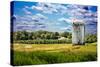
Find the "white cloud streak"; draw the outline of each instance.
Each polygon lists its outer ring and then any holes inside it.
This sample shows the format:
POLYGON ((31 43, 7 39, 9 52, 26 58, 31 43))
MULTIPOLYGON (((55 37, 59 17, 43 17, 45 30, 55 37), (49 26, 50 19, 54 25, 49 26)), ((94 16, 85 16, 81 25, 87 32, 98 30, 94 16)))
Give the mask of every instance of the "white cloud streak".
MULTIPOLYGON (((95 18, 95 22, 97 22, 97 21, 96 17, 97 19, 97 12, 93 12, 89 10, 91 7, 92 6, 78 5, 66 5, 66 6, 61 4, 57 4, 47 3, 39 3, 35 6, 30 7, 34 10, 36 10, 40 11, 44 13, 53 14, 53 13, 56 14, 66 14, 73 18, 81 19, 84 20, 85 23, 87 23, 91 21, 93 19, 93 23, 95 18), (89 20, 87 20, 88 18, 89 20), (90 20, 90 19, 91 19, 91 20, 90 20)), ((59 18, 58 20, 66 22, 71 22, 72 19, 66 18, 68 19, 63 18, 59 18)))
POLYGON ((57 20, 61 22, 67 22, 65 23, 71 24, 72 21, 70 20, 72 19, 68 19, 63 17, 57 20))

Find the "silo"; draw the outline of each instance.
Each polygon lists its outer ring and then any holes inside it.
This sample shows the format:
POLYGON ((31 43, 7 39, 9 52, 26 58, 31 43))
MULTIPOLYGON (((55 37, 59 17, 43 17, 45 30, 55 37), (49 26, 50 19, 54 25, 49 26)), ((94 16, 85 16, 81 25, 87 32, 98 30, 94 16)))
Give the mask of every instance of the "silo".
POLYGON ((77 19, 73 20, 72 28, 73 26, 72 33, 72 44, 75 45, 85 45, 85 25, 83 21, 82 20, 78 20, 77 19))

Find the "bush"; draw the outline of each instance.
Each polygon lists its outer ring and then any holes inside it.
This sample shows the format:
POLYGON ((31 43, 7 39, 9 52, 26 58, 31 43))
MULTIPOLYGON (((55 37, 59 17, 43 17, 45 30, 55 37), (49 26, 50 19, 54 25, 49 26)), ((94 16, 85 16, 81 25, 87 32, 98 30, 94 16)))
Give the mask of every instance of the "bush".
POLYGON ((85 41, 86 43, 90 43, 97 42, 97 34, 89 34, 85 36, 85 41))
POLYGON ((18 43, 27 44, 62 44, 67 43, 71 43, 71 40, 16 40, 18 41, 14 41, 14 43, 18 43))

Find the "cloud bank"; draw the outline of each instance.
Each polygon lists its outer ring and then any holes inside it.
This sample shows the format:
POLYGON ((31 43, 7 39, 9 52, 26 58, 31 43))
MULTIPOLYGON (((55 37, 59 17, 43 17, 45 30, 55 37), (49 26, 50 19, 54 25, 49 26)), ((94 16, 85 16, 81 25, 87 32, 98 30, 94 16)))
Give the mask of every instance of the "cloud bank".
POLYGON ((18 11, 23 11, 23 14, 25 15, 21 15, 17 14, 17 11, 16 14, 13 15, 13 17, 17 18, 15 19, 14 20, 14 26, 15 28, 13 29, 18 30, 38 30, 40 29, 54 31, 52 30, 56 31, 54 30, 65 31, 71 31, 72 29, 72 21, 75 17, 75 19, 79 19, 84 21, 84 24, 86 24, 86 29, 89 30, 94 29, 94 31, 98 30, 96 29, 97 23, 97 8, 96 6, 82 5, 68 4, 64 4, 48 3, 37 3, 36 1, 36 3, 29 5, 23 4, 22 2, 23 6, 18 8, 21 9, 18 11), (92 25, 92 29, 91 27, 92 25))

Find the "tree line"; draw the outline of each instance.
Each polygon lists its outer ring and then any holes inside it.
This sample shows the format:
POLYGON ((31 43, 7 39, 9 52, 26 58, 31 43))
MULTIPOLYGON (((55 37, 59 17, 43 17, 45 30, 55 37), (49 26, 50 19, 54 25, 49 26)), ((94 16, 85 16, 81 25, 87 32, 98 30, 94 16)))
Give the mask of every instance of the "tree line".
POLYGON ((72 38, 72 34, 68 32, 58 33, 60 32, 51 32, 39 30, 39 31, 32 32, 22 31, 13 32, 12 36, 13 34, 13 39, 16 40, 33 40, 46 39, 54 39, 54 40, 59 38, 62 37, 68 38, 71 39, 72 38))
MULTIPOLYGON (((11 35, 11 39, 13 39, 12 43, 13 42, 16 43, 20 43, 33 44, 52 44, 56 43, 54 44, 58 43, 56 44, 67 43, 72 43, 72 33, 66 32, 58 33, 60 32, 52 32, 40 30, 38 31, 31 32, 25 31, 21 31, 13 32, 11 35), (60 38, 63 37, 66 39, 59 40, 59 38, 60 38)), ((85 43, 90 43, 97 42, 97 34, 89 34, 85 35, 85 43)))
POLYGON ((86 43, 90 43, 97 42, 97 34, 87 34, 85 37, 85 41, 86 43))

